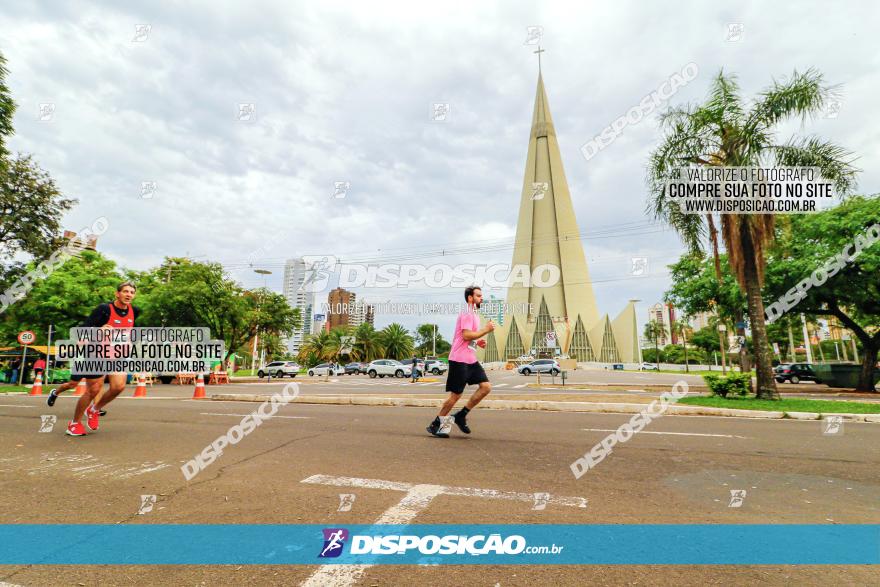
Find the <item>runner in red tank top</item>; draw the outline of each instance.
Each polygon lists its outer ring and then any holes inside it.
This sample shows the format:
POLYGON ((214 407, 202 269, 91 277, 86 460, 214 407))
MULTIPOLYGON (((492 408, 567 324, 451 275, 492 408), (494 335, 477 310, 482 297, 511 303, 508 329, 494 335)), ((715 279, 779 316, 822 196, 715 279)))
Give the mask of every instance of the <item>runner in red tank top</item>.
MULTIPOLYGON (((94 432, 98 429, 101 410, 124 390, 127 377, 127 373, 111 373, 109 374, 93 374, 85 375, 87 382, 87 390, 79 399, 74 412, 74 418, 68 425, 67 434, 74 436, 84 436, 87 432, 81 421, 84 414, 86 415, 86 427, 94 432), (109 383, 109 390, 102 395, 100 393, 105 377, 109 383)), ((87 327, 98 327, 104 329, 118 328, 129 329, 134 327, 140 309, 130 304, 136 293, 135 286, 131 282, 124 282, 117 286, 114 302, 100 305, 83 325, 87 327)))

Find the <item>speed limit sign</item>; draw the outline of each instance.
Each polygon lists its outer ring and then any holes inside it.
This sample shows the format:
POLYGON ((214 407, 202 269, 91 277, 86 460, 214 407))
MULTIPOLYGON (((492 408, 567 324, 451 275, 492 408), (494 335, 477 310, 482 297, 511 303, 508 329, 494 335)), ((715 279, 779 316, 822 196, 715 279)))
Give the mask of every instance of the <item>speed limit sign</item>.
POLYGON ((30 345, 35 341, 36 337, 33 331, 26 330, 19 333, 17 338, 19 343, 23 345, 30 345))

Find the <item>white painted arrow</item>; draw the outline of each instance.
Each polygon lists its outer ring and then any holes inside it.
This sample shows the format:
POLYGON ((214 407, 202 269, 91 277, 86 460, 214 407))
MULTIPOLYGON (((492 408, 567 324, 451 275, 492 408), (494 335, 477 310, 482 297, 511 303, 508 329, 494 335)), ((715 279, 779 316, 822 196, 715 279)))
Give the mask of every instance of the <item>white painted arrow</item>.
MULTIPOLYGON (((422 511, 427 508, 435 496, 442 495, 535 502, 537 494, 486 489, 409 483, 384 480, 329 476, 325 475, 314 475, 303 480, 302 483, 359 488, 401 491, 406 493, 399 502, 387 510, 376 520, 373 524, 408 524, 422 511)), ((371 565, 323 565, 303 583, 301 587, 347 587, 355 583, 371 565)), ((553 504, 571 507, 587 508, 587 498, 575 497, 553 496, 549 494, 540 494, 540 500, 545 504, 553 504)))

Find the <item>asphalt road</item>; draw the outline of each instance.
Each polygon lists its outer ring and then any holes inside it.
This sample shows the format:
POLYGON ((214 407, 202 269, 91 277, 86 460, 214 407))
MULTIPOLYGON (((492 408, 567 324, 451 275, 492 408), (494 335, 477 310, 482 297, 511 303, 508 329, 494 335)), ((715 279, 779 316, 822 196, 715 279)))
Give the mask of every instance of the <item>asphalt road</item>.
MULTIPOLYGON (((575 480, 568 465, 626 420, 626 415, 477 410, 470 420, 475 433, 443 440, 430 437, 423 430, 434 414, 431 409, 296 404, 287 406, 188 483, 179 466, 257 406, 249 403, 166 399, 170 386, 155 386, 146 400, 123 398, 113 403, 98 432, 81 439, 62 434, 73 400, 64 397, 50 410, 42 397, 0 396, 2 455, 0 461, 0 519, 4 523, 256 523, 341 525, 374 522, 402 499, 400 491, 367 487, 343 487, 302 481, 340 477, 586 498, 588 508, 550 504, 538 511, 528 501, 486 498, 476 493, 438 496, 416 512, 413 523, 585 523, 880 523, 880 425, 847 422, 841 435, 823 435, 820 422, 667 416, 657 420, 580 479, 575 480), (141 495, 157 495, 153 511, 138 516, 141 495), (58 415, 54 431, 40 434, 41 415, 58 415), (342 492, 356 495, 350 511, 338 511, 342 492), (747 492, 741 507, 730 507, 731 490, 747 492)), ((496 566, 424 567, 374 566, 349 579, 355 585, 577 585, 589 583, 604 585, 791 584, 828 585, 876 583, 877 568, 849 566, 795 567, 748 566, 496 566)), ((167 585, 300 584, 319 572, 318 566, 123 566, 0 566, 0 581, 18 585, 167 585)), ((90 548, 85 542, 69 548, 90 548)))

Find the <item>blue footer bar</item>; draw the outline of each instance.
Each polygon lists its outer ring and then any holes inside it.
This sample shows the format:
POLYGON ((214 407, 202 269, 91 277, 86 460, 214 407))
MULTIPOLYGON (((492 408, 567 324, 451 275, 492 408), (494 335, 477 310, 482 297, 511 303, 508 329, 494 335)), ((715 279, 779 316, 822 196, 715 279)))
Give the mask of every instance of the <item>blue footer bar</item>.
POLYGON ((523 564, 532 565, 611 564, 696 565, 722 564, 779 565, 847 565, 880 564, 880 525, 502 525, 352 525, 333 527, 321 525, 44 525, 14 524, 0 526, 0 565, 110 564, 114 565, 327 564, 523 564))

